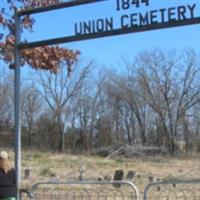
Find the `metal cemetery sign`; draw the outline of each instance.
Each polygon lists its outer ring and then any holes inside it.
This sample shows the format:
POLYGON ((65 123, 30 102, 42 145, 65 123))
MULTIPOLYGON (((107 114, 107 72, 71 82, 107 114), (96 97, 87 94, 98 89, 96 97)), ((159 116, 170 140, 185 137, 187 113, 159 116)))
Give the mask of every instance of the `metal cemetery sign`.
MULTIPOLYGON (((85 4, 98 3, 97 7, 102 3, 109 3, 111 6, 113 11, 113 15, 104 18, 100 16, 97 18, 86 20, 78 21, 74 22, 72 30, 74 32, 69 36, 39 41, 38 42, 22 43, 19 45, 21 49, 46 45, 77 41, 110 36, 123 34, 140 32, 159 29, 189 25, 196 24, 200 23, 200 1, 189 1, 183 2, 174 0, 173 4, 168 1, 167 7, 166 4, 167 0, 159 0, 160 7, 155 9, 155 3, 158 4, 158 0, 90 0, 81 0, 79 1, 72 1, 58 4, 53 6, 37 8, 18 12, 20 16, 28 14, 33 14, 53 10, 83 5, 85 4), (174 6, 169 7, 170 3, 177 6, 174 6), (176 5, 177 1, 180 4, 176 5), (153 3, 154 9, 152 6, 153 3)), ((102 15, 107 14, 102 10, 102 15)))
POLYGON ((111 32, 115 33, 119 32, 120 33, 133 32, 141 30, 142 31, 145 27, 148 29, 152 28, 157 28, 157 24, 163 25, 163 29, 165 27, 175 26, 183 23, 183 21, 187 23, 195 18, 195 13, 197 6, 195 3, 191 4, 183 5, 175 7, 164 8, 153 10, 146 11, 142 12, 138 12, 136 8, 144 6, 149 6, 152 0, 116 0, 116 4, 115 7, 116 11, 122 11, 133 10, 130 14, 123 13, 119 18, 115 18, 112 16, 108 18, 103 18, 105 19, 100 18, 96 20, 82 21, 78 23, 75 23, 75 35, 77 36, 89 34, 93 34, 103 32, 111 32), (116 22, 120 25, 116 31, 116 22))
MULTIPOLYGON (((187 25, 198 24, 200 23, 200 0, 195 0, 183 1, 183 4, 180 4, 181 0, 171 0, 170 2, 167 0, 74 0, 50 6, 16 11, 15 14, 15 37, 16 41, 15 48, 15 117, 15 161, 17 185, 17 200, 19 200, 19 191, 21 179, 21 132, 20 109, 20 49, 30 48, 69 42, 85 40, 109 36, 153 30, 187 25), (72 35, 63 37, 25 43, 21 42, 21 33, 20 28, 21 24, 20 19, 23 15, 28 15, 66 8, 74 7, 89 4, 98 3, 97 6, 99 6, 103 3, 109 3, 110 7, 112 7, 112 13, 106 13, 103 7, 101 15, 97 18, 79 21, 74 22, 73 26, 72 35), (161 7, 153 8, 152 4, 159 1, 161 7), (173 3, 174 6, 169 7, 169 3, 173 3), (101 17, 106 14, 111 15, 112 16, 101 17), (178 1, 180 5, 176 5, 178 1)), ((86 17, 89 13, 85 13, 86 17)))

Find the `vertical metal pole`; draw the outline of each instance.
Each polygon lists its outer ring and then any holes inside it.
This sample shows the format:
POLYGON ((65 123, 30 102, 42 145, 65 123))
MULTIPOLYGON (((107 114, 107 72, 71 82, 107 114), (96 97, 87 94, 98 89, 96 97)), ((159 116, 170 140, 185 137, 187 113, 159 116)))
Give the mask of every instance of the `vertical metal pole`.
POLYGON ((20 200, 20 195, 21 177, 21 118, 20 99, 20 49, 19 51, 18 45, 20 42, 20 17, 17 12, 16 10, 15 13, 15 71, 15 96, 15 162, 16 178, 17 196, 17 200, 20 200))

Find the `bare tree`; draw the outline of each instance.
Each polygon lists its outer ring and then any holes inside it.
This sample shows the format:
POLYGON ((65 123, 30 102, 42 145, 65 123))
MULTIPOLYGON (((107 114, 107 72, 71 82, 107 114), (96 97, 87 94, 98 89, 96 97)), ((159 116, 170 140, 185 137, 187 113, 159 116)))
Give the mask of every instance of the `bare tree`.
POLYGON ((14 122, 14 114, 13 97, 14 93, 13 86, 13 78, 12 74, 9 74, 8 70, 5 70, 5 65, 1 65, 0 68, 0 146, 8 147, 12 147, 14 142, 14 136, 13 132, 14 122))
POLYGON ((0 130, 3 130, 8 131, 12 126, 13 128, 13 114, 14 110, 13 103, 13 82, 13 76, 3 70, 1 70, 0 73, 0 130))
POLYGON ((33 86, 27 86, 23 88, 22 93, 22 98, 21 102, 22 114, 23 125, 27 127, 28 135, 28 145, 31 149, 32 147, 32 137, 34 132, 35 124, 37 120, 41 113, 42 109, 42 104, 43 104, 35 86, 31 85, 33 86))
POLYGON ((193 51, 186 51, 180 55, 172 54, 168 55, 160 50, 156 50, 152 52, 146 52, 139 55, 137 65, 140 66, 138 73, 140 77, 140 81, 141 85, 145 88, 146 98, 149 105, 152 109, 159 117, 169 148, 172 154, 175 152, 175 143, 178 136, 178 130, 180 126, 181 119, 184 117, 185 113, 189 112, 192 107, 199 102, 198 96, 199 94, 199 65, 197 61, 197 57, 193 51))
POLYGON ((138 82, 134 74, 133 73, 131 74, 127 74, 127 77, 122 75, 112 74, 112 78, 111 75, 108 82, 108 92, 109 98, 114 100, 112 104, 114 105, 114 114, 115 130, 116 134, 119 130, 119 129, 123 131, 124 133, 124 127, 126 130, 127 135, 128 139, 130 145, 131 144, 137 140, 136 138, 135 129, 136 121, 137 123, 139 128, 139 132, 138 134, 140 138, 139 139, 143 145, 146 143, 145 116, 146 112, 145 105, 146 107, 145 102, 143 96, 142 90, 138 87, 138 82))
MULTIPOLYGON (((70 102, 70 101, 79 91, 82 84, 84 80, 88 74, 91 63, 90 63, 85 66, 85 67, 78 71, 78 67, 75 67, 76 72, 71 74, 71 78, 67 76, 67 71, 64 67, 60 69, 59 73, 55 74, 49 73, 39 73, 39 78, 37 81, 38 85, 39 84, 38 88, 38 92, 40 93, 51 110, 53 111, 55 119, 57 122, 58 127, 57 128, 59 135, 59 149, 60 151, 64 151, 65 147, 65 142, 64 144, 65 139, 64 126, 64 120, 66 114, 67 116, 67 106, 70 102)), ((78 66, 78 63, 75 64, 78 66)))

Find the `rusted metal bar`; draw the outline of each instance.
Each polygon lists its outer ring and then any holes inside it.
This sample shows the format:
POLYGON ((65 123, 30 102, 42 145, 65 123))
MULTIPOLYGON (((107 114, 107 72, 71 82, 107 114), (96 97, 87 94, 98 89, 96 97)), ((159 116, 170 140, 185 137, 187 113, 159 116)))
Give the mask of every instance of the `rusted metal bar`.
POLYGON ((61 9, 69 7, 77 6, 91 3, 95 3, 105 1, 109 1, 107 0, 78 0, 74 1, 70 1, 57 4, 48 6, 33 8, 23 10, 19 10, 18 13, 19 16, 34 14, 44 12, 55 10, 61 9))
POLYGON ((53 45, 62 43, 66 43, 78 41, 93 39, 98 38, 106 37, 110 36, 126 34, 131 33, 135 33, 148 31, 160 29, 170 28, 175 27, 179 27, 181 26, 199 24, 200 22, 200 17, 195 17, 197 18, 188 19, 184 20, 174 21, 162 23, 157 23, 148 25, 140 26, 135 26, 128 28, 117 29, 109 31, 102 32, 98 32, 93 34, 89 34, 70 36, 58 38, 51 39, 33 42, 27 43, 23 43, 19 44, 19 48, 22 49, 32 48, 37 47, 49 45, 53 45))

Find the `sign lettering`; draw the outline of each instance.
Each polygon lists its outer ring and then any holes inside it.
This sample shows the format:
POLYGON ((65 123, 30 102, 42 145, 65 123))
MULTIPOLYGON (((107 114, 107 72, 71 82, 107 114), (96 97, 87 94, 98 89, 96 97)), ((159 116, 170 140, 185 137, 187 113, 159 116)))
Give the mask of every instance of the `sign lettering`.
POLYGON ((117 11, 129 9, 131 6, 140 7, 141 4, 145 4, 147 7, 149 4, 149 0, 117 0, 116 9, 117 11))
POLYGON ((152 10, 144 11, 139 12, 136 8, 143 7, 143 11, 149 5, 151 0, 116 0, 116 6, 115 11, 125 11, 124 12, 129 10, 129 12, 121 15, 122 16, 114 17, 112 16, 104 18, 93 19, 86 21, 76 22, 74 25, 74 31, 76 36, 84 36, 84 35, 100 33, 118 30, 120 29, 123 30, 132 28, 137 27, 137 28, 150 25, 167 23, 174 22, 178 22, 186 20, 196 18, 195 14, 198 9, 196 3, 184 5, 180 5, 176 7, 162 8, 152 10))

